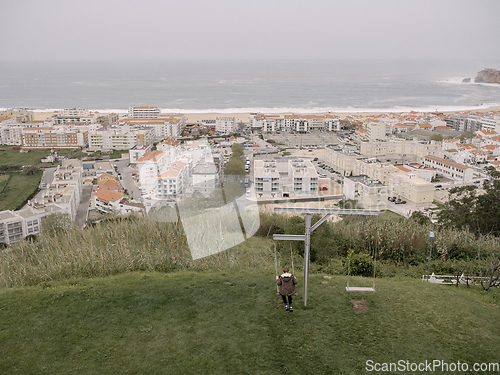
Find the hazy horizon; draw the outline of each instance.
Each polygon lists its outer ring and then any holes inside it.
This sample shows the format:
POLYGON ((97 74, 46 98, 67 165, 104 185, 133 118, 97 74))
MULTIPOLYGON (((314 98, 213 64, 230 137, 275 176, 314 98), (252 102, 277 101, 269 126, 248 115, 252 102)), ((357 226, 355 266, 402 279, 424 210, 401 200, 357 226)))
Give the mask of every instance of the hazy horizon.
POLYGON ((474 1, 466 0, 449 0, 435 1, 357 0, 352 2, 317 0, 305 3, 293 0, 256 1, 245 3, 216 0, 209 2, 194 0, 189 2, 152 0, 126 0, 119 2, 108 0, 69 1, 58 0, 34 1, 36 0, 15 1, 3 3, 4 18, 0 24, 0 40, 3 50, 0 61, 98 61, 121 60, 136 61, 155 60, 279 60, 357 60, 364 59, 387 60, 500 59, 498 46, 500 2, 493 0, 474 1))

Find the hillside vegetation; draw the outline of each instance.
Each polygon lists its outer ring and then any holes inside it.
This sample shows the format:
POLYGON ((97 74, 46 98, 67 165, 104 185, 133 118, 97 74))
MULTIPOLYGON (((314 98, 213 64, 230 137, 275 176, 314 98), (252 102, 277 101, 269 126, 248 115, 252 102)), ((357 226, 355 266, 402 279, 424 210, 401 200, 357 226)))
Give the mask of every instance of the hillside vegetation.
MULTIPOLYGON (((263 213, 261 217, 261 224, 256 236, 226 251, 193 262, 181 223, 162 223, 140 216, 118 217, 84 229, 71 228, 61 225, 51 228, 46 225, 45 233, 37 238, 29 238, 11 247, 4 249, 0 254, 0 287, 10 287, 31 285, 74 277, 104 276, 132 271, 153 271, 170 272, 180 270, 220 270, 242 265, 258 269, 275 269, 272 233, 304 233, 304 217, 263 213), (257 247, 259 251, 251 252, 245 251, 249 247, 257 247)), ((323 223, 311 236, 311 251, 312 269, 333 274, 344 274, 345 270, 341 262, 351 250, 355 253, 363 253, 373 257, 375 251, 378 268, 378 276, 410 275, 418 278, 424 273, 429 230, 437 230, 431 223, 421 223, 415 219, 406 219, 383 215, 379 218, 348 217, 337 223, 323 223)), ((497 237, 485 236, 478 238, 470 232, 451 228, 443 228, 437 232, 434 244, 434 258, 431 271, 438 274, 451 273, 461 270, 471 275, 487 272, 490 258, 498 257, 499 245, 497 237), (481 248, 482 261, 478 261, 478 248, 481 248)), ((303 254, 303 242, 277 241, 277 252, 289 260, 291 246, 296 264, 300 265, 303 254)))
MULTIPOLYGON (((196 261, 192 260, 181 223, 159 223, 142 216, 116 217, 85 229, 70 228, 61 216, 47 219, 42 235, 0 250, 0 374, 283 374, 357 374, 366 372, 367 360, 376 363, 421 362, 439 360, 449 363, 497 363, 500 338, 498 326, 500 294, 495 287, 486 292, 479 286, 446 286, 424 283, 419 279, 424 272, 428 230, 436 230, 435 253, 431 271, 454 271, 468 267, 470 272, 480 271, 477 250, 494 257, 498 250, 498 239, 490 236, 477 237, 469 231, 434 226, 420 217, 406 219, 384 214, 376 218, 349 217, 336 224, 324 223, 313 234, 311 242, 312 262, 307 309, 303 300, 303 249, 299 243, 278 242, 275 253, 272 233, 304 233, 303 217, 263 213, 257 235, 228 250, 196 261), (346 293, 345 256, 350 252, 374 267, 373 250, 377 252, 376 293, 346 293), (299 279, 298 295, 294 297, 294 313, 285 312, 280 298, 276 294, 275 269, 292 265, 291 253, 295 272, 299 279)), ((350 276, 350 285, 371 286, 372 278, 350 276)), ((487 257, 481 261, 483 271, 489 266, 487 257)))

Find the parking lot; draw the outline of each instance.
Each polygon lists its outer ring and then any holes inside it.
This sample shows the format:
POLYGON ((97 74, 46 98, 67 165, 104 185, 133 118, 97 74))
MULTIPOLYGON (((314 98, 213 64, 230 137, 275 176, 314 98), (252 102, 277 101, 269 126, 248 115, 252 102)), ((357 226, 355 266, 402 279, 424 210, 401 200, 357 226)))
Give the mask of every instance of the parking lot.
POLYGON ((313 148, 318 146, 322 147, 329 144, 337 144, 339 141, 335 133, 326 132, 322 131, 317 131, 310 133, 305 134, 301 134, 291 133, 287 131, 281 131, 280 133, 272 134, 264 134, 264 139, 269 139, 280 144, 290 147, 294 147, 313 148))

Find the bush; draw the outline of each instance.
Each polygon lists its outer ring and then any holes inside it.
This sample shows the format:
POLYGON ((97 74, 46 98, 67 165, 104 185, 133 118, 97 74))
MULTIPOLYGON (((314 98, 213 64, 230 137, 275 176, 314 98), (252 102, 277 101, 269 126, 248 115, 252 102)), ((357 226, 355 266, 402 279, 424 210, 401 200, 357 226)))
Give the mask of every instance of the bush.
POLYGON ((367 254, 361 253, 356 253, 352 250, 348 253, 348 257, 343 259, 343 267, 346 274, 350 274, 352 276, 360 276, 371 277, 373 276, 374 264, 372 257, 367 254))

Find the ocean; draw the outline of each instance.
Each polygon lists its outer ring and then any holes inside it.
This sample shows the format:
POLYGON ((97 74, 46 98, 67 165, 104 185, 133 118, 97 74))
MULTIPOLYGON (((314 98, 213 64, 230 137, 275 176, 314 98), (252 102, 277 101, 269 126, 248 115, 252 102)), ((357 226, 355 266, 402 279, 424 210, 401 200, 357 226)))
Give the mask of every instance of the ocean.
POLYGON ((76 107, 107 111, 125 111, 129 106, 152 105, 160 107, 163 112, 292 112, 311 112, 394 111, 417 110, 423 111, 473 109, 500 105, 500 84, 462 84, 462 78, 474 78, 479 70, 486 68, 500 68, 500 60, 481 61, 467 60, 323 60, 173 61, 94 61, 60 62, 0 62, 0 108, 25 107, 36 110, 45 110, 76 107))

